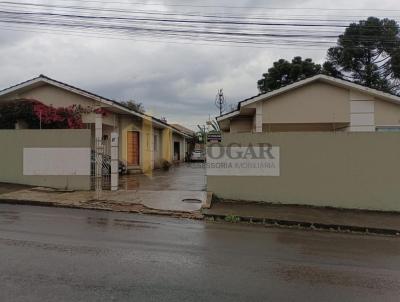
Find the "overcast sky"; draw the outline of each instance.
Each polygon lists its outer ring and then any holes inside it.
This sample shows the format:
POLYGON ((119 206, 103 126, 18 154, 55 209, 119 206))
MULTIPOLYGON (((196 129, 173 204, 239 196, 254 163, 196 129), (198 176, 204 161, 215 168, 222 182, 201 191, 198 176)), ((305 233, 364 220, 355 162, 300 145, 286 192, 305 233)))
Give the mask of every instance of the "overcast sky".
MULTIPOLYGON (((281 58, 291 59, 295 55, 312 58, 320 63, 325 59, 326 50, 271 48, 256 48, 225 46, 212 46, 210 42, 190 45, 180 43, 148 42, 141 39, 122 40, 4 30, 0 28, 0 87, 4 88, 36 76, 42 74, 116 100, 134 99, 144 104, 146 111, 158 117, 163 116, 170 122, 180 123, 195 130, 197 124, 204 124, 209 116, 214 117, 218 113, 213 101, 218 89, 223 87, 228 103, 232 104, 258 93, 256 82, 272 63, 281 58)), ((191 5, 199 4, 247 6, 296 7, 312 7, 370 9, 374 8, 400 10, 399 0, 377 0, 295 1, 288 0, 272 1, 259 0, 241 1, 190 1, 191 5)), ((155 0, 151 3, 188 4, 183 0, 155 0)), ((223 8, 196 8, 204 12, 224 13, 223 8)), ((329 14, 341 15, 340 11, 317 11, 320 15, 329 14)), ((156 7, 169 11, 183 9, 178 7, 156 7)), ((357 15, 367 13, 361 10, 349 12, 357 15)), ((387 12, 389 16, 400 15, 400 12, 387 12)), ((296 11, 296 13, 310 14, 310 11, 296 11)), ((266 11, 262 10, 257 13, 261 15, 266 11)))

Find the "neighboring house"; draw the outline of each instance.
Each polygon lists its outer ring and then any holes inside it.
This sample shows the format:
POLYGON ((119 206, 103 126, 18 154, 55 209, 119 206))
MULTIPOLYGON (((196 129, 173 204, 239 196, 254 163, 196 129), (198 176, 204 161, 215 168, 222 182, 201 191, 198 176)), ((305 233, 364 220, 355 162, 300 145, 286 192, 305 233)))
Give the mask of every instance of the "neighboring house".
POLYGON ((170 125, 177 129, 183 133, 184 133, 190 137, 190 139, 187 139, 186 142, 185 156, 187 160, 188 160, 191 153, 194 150, 195 146, 195 135, 196 135, 195 131, 194 131, 179 124, 172 124, 170 125))
POLYGON ((216 118, 223 132, 238 133, 279 132, 338 131, 364 132, 387 131, 400 131, 400 97, 362 86, 343 80, 323 75, 317 75, 270 92, 256 96, 240 102, 236 110, 216 118))
POLYGON ((192 137, 195 135, 195 131, 194 131, 179 124, 171 124, 171 126, 192 137))
MULTIPOLYGON (((93 146, 95 137, 108 140, 112 132, 119 133, 119 158, 127 163, 128 170, 135 171, 147 171, 161 167, 164 160, 170 162, 174 160, 183 161, 186 150, 186 141, 191 136, 165 122, 140 112, 134 111, 117 102, 41 75, 35 78, 0 91, 0 101, 24 100, 35 100, 49 106, 58 107, 80 106, 82 110, 82 119, 84 127, 92 130, 92 144, 93 146), (96 128, 96 122, 102 126, 96 128), (99 109, 104 114, 99 114, 99 109)), ((24 129, 24 122, 20 121, 15 127, 24 129)))

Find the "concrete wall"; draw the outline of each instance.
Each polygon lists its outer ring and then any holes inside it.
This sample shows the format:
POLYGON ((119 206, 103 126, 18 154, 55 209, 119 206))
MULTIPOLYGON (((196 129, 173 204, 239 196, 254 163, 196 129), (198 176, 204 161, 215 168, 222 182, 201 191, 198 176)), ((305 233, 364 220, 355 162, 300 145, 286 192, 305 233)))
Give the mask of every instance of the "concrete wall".
POLYGON ((96 106, 96 102, 93 100, 51 85, 45 84, 37 87, 33 87, 32 89, 21 91, 23 92, 15 92, 6 96, 2 97, 2 99, 7 100, 11 100, 23 98, 32 99, 40 101, 47 105, 51 105, 55 107, 66 107, 75 104, 83 106, 96 106))
POLYGON ((173 158, 173 153, 172 134, 172 130, 168 128, 166 128, 162 130, 162 135, 161 139, 162 145, 161 147, 162 161, 165 161, 172 162, 173 158))
MULTIPOLYGON (((14 183, 65 189, 90 190, 90 176, 23 176, 23 148, 90 148, 90 143, 91 137, 90 130, 0 130, 0 182, 14 183)), ((64 158, 59 160, 73 160, 73 158, 69 159, 64 158)))
POLYGON ((274 123, 276 124, 263 124, 263 132, 326 132, 339 131, 343 131, 347 128, 348 124, 334 123, 324 123, 316 124, 312 123, 298 124, 280 124, 274 123))
POLYGON ((362 209, 400 212, 400 185, 399 181, 400 161, 400 133, 293 133, 223 134, 223 144, 239 143, 245 146, 249 144, 268 143, 280 147, 280 176, 274 177, 211 176, 207 177, 208 190, 213 192, 219 197, 227 199, 256 201, 277 203, 335 207, 341 208, 362 209))
POLYGON ((142 169, 144 173, 151 173, 154 167, 154 150, 153 141, 154 137, 153 124, 151 120, 152 119, 143 119, 142 122, 141 145, 141 151, 142 159, 141 163, 142 165, 142 169))
POLYGON ((313 83, 275 97, 263 103, 263 123, 327 123, 350 122, 350 114, 349 91, 345 89, 336 87, 325 83, 313 83))
POLYGON ((233 133, 241 133, 252 132, 253 130, 253 118, 251 117, 239 117, 241 118, 234 119, 231 121, 230 126, 230 132, 233 133))
POLYGON ((154 129, 154 143, 153 141, 154 147, 154 168, 157 169, 161 168, 162 166, 162 129, 154 129))
POLYGON ((377 126, 390 126, 399 125, 400 127, 400 105, 395 104, 388 102, 387 102, 380 100, 376 100, 375 103, 375 122, 377 126))

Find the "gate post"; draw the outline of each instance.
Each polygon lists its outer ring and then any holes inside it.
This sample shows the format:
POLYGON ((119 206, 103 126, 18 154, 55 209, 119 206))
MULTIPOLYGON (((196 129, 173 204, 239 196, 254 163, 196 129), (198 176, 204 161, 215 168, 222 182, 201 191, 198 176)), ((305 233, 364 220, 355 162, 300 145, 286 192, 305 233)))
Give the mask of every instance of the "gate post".
POLYGON ((119 178, 119 171, 118 146, 118 142, 119 136, 118 138, 118 133, 114 132, 112 133, 111 134, 111 190, 113 191, 117 191, 119 186, 118 182, 119 178))
POLYGON ((97 199, 99 199, 102 191, 102 182, 103 174, 102 176, 103 156, 102 131, 102 114, 96 114, 95 119, 95 177, 96 181, 95 185, 96 195, 97 199))

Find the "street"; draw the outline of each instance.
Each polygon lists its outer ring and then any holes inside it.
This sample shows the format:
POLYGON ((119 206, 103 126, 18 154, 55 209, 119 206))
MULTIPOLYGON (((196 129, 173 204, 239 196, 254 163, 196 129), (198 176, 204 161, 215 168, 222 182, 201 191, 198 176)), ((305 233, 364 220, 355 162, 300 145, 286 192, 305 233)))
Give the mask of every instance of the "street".
POLYGON ((400 238, 373 236, 268 228, 253 226, 185 220, 162 217, 83 210, 7 205, 2 204, 0 210, 0 301, 217 301, 398 301, 400 294, 400 238))

